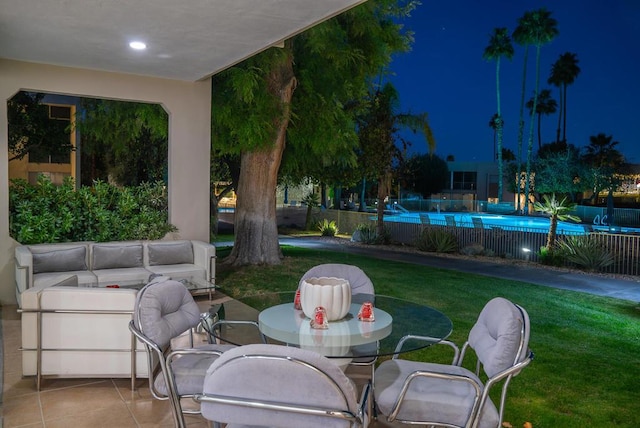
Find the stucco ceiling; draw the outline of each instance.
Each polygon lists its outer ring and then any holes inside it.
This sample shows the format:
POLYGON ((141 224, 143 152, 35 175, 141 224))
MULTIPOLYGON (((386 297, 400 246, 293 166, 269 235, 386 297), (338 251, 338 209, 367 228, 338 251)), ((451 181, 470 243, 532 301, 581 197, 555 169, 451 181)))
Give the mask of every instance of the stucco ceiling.
POLYGON ((120 72, 190 81, 196 81, 207 77, 293 35, 364 1, 360 0, 0 0, 0 58, 81 68, 120 72), (128 45, 133 39, 147 43, 147 50, 134 52, 128 45))

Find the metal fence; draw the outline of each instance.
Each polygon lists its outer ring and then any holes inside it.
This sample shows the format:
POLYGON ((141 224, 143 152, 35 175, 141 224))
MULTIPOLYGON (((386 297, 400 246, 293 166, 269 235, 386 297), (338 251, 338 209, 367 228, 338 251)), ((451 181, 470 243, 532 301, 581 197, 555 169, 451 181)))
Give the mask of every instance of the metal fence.
MULTIPOLYGON (((424 228, 443 228, 456 237, 460 250, 477 244, 481 246, 488 252, 500 257, 537 262, 539 249, 546 244, 547 233, 534 229, 510 227, 497 228, 479 227, 472 225, 451 225, 434 223, 428 224, 385 222, 385 227, 390 234, 393 241, 404 244, 413 245, 424 228)), ((640 236, 605 233, 591 233, 598 241, 614 255, 616 263, 604 269, 605 273, 629 275, 640 275, 640 236)), ((375 224, 375 214, 336 210, 326 210, 316 214, 316 218, 336 221, 340 233, 352 234, 360 224, 375 224)))

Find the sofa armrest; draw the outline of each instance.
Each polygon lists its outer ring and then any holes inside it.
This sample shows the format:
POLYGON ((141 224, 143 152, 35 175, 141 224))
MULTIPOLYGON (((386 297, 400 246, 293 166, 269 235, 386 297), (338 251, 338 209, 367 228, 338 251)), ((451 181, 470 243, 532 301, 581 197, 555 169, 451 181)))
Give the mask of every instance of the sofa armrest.
POLYGON ((206 271, 206 279, 215 284, 215 273, 216 269, 215 265, 216 253, 216 247, 212 244, 196 240, 192 240, 194 259, 194 263, 198 266, 203 267, 206 271))
POLYGON ((26 246, 19 246, 15 248, 15 271, 16 293, 21 293, 33 286, 33 258, 30 249, 26 246))

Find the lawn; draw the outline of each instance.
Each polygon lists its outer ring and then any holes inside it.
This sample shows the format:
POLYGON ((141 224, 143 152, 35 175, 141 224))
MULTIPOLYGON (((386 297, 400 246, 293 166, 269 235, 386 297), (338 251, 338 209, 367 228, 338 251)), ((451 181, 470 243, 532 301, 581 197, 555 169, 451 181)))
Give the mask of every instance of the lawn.
MULTIPOLYGON (((530 314, 532 331, 530 345, 536 356, 532 364, 513 380, 509 388, 504 420, 519 428, 527 421, 536 427, 640 427, 640 310, 638 303, 533 285, 525 282, 512 281, 354 255, 345 250, 339 252, 283 247, 285 258, 280 266, 245 267, 237 270, 220 267, 216 278, 222 291, 236 297, 261 290, 284 291, 296 289, 299 278, 308 268, 321 263, 345 263, 359 266, 370 276, 378 294, 400 297, 434 307, 450 317, 455 327, 450 339, 461 345, 484 304, 495 296, 502 296, 522 305, 530 314)), ((443 356, 436 347, 406 357, 416 359, 442 360, 443 356)), ((220 248, 219 261, 229 251, 220 248)))

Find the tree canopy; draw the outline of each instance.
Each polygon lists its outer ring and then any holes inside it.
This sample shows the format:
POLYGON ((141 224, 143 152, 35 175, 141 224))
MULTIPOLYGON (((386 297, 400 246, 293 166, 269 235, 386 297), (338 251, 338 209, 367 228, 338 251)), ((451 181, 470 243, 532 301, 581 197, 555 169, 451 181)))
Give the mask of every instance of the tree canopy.
POLYGON ((411 33, 403 29, 399 21, 410 13, 418 3, 414 1, 371 0, 287 40, 283 48, 271 48, 213 77, 212 126, 212 149, 221 154, 235 154, 241 156, 235 222, 235 244, 227 263, 238 265, 247 264, 279 264, 281 255, 277 239, 277 228, 275 216, 275 191, 279 170, 297 177, 307 171, 319 172, 322 167, 333 165, 338 160, 348 166, 354 166, 356 158, 354 152, 358 144, 355 121, 361 99, 367 95, 370 79, 386 67, 394 53, 407 51, 412 41, 411 33), (283 155, 285 148, 296 152, 295 156, 283 155))

